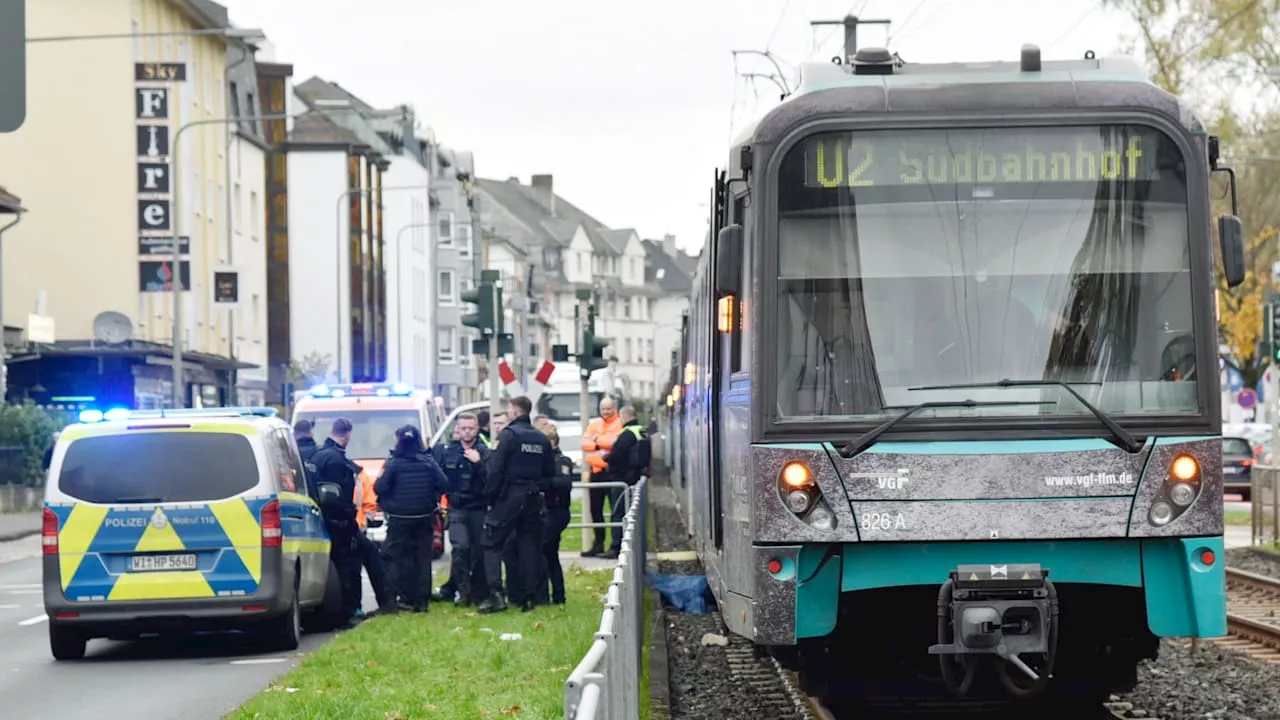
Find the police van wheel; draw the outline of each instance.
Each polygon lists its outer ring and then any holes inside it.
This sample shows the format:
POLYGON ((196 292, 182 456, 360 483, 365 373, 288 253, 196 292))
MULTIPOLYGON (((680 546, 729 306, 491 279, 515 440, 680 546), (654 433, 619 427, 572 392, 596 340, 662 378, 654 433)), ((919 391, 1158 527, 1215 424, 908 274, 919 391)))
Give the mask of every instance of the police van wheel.
POLYGON ((55 660, 78 660, 83 658, 86 652, 87 644, 87 639, 83 634, 72 628, 65 627, 54 623, 49 624, 49 635, 51 651, 55 660))
POLYGON ((288 651, 297 649, 301 642, 302 627, 301 620, 301 612, 296 583, 291 596, 291 601, 288 611, 280 616, 267 622, 267 635, 273 650, 288 651))
POLYGON ((326 632, 338 626, 344 619, 342 611, 342 592, 340 579, 336 565, 331 561, 329 565, 322 602, 304 618, 305 628, 311 632, 326 632))

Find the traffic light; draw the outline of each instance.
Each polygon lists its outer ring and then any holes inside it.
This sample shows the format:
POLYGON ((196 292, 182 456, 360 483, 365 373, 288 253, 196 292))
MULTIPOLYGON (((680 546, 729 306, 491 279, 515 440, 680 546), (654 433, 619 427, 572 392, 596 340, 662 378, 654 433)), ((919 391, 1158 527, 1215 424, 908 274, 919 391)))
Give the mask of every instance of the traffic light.
POLYGON ((1269 357, 1276 362, 1280 362, 1280 303, 1273 301, 1264 306, 1264 316, 1267 327, 1264 337, 1269 350, 1269 357))
POLYGON ((610 343, 606 340, 595 335, 595 310, 594 306, 589 306, 588 315, 583 332, 582 343, 578 358, 583 377, 589 377, 593 371, 608 368, 608 362, 604 357, 604 349, 610 343))
POLYGON ((462 292, 460 296, 462 302, 476 305, 476 312, 462 315, 462 325, 479 330, 482 336, 486 337, 497 333, 494 285, 483 281, 475 289, 462 292))

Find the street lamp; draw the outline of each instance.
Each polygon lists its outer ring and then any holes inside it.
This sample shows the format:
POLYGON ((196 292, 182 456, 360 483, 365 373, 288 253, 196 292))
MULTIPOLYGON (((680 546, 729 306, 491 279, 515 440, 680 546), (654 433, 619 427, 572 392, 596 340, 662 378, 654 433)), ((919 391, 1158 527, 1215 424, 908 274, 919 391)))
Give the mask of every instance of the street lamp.
MULTIPOLYGON (((397 341, 397 368, 401 381, 403 378, 403 317, 401 309, 401 299, 403 295, 403 290, 401 284, 401 269, 404 263, 401 254, 401 241, 404 231, 417 228, 429 228, 433 225, 429 223, 413 223, 405 225, 398 230, 395 241, 396 257, 396 289, 397 293, 396 306, 397 321, 396 325, 397 341)), ((431 238, 428 234, 428 243, 431 238)))
POLYGON ((246 121, 265 121, 290 119, 312 112, 308 110, 302 112, 201 119, 183 124, 175 133, 170 151, 173 169, 171 222, 172 230, 171 290, 173 301, 172 359, 173 365, 173 398, 175 407, 182 408, 185 404, 185 389, 183 381, 182 361, 183 353, 182 300, 181 296, 182 288, 180 269, 181 256, 180 247, 181 203, 180 142, 186 130, 197 126, 223 124, 235 124, 246 121))
POLYGON ((242 40, 247 43, 264 41, 266 37, 264 31, 258 29, 226 27, 177 31, 126 33, 32 37, 25 38, 27 43, 63 42, 93 40, 123 39, 161 37, 194 37, 211 36, 242 40))
MULTIPOLYGON (((337 285, 335 290, 336 320, 337 325, 336 338, 336 380, 341 383, 342 363, 341 351, 342 345, 342 325, 341 288, 343 287, 342 254, 346 246, 342 236, 344 228, 342 206, 344 201, 355 195, 367 195, 371 192, 371 188, 350 188, 337 195, 335 206, 335 214, 337 218, 337 260, 335 272, 337 285)), ((383 193, 395 191, 418 190, 430 190, 430 185, 417 185, 381 187, 383 193)))

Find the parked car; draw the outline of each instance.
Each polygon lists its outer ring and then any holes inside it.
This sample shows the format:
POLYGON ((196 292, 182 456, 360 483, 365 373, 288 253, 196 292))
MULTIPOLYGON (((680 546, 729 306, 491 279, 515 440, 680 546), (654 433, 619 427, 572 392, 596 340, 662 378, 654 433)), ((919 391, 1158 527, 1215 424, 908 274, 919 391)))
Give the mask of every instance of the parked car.
POLYGON ((1223 437, 1223 479, 1224 491, 1230 493, 1239 493, 1243 500, 1249 500, 1251 485, 1251 469, 1255 462, 1253 447, 1248 439, 1240 437, 1223 437))

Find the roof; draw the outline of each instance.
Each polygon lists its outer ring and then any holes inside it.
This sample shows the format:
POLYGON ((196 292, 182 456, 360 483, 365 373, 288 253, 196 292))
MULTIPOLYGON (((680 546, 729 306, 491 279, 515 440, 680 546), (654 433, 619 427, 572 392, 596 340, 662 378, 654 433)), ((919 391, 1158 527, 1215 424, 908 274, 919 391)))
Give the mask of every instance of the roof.
MULTIPOLYGON (((19 356, 72 356, 109 357, 172 357, 172 346, 154 342, 134 339, 115 345, 108 345, 88 340, 58 340, 52 343, 34 343, 26 350, 13 350, 13 354, 19 356)), ((243 361, 206 353, 187 350, 183 354, 187 360, 216 369, 256 369, 258 365, 243 361)))
POLYGON ((344 146, 363 145, 360 139, 352 132, 336 124, 327 116, 314 113, 309 113, 296 118, 288 139, 291 143, 328 144, 344 146))
POLYGON ((377 154, 389 160, 397 154, 365 116, 380 113, 376 109, 335 83, 314 76, 294 87, 294 94, 313 111, 324 112, 316 104, 317 100, 338 101, 348 103, 358 112, 336 112, 326 116, 333 124, 346 129, 357 138, 359 144, 369 147, 377 154))
POLYGON ((23 211, 20 198, 8 191, 4 186, 0 186, 0 214, 15 214, 23 211))
POLYGON ((610 230, 602 222, 578 208, 557 194, 554 203, 554 214, 532 188, 524 185, 513 179, 504 181, 480 178, 479 183, 480 190, 493 202, 501 206, 513 220, 531 236, 543 244, 567 246, 572 239, 577 225, 583 227, 595 251, 607 255, 617 255, 621 253, 605 237, 604 233, 610 230))
MULTIPOLYGON (((677 260, 665 252, 660 241, 650 240, 644 240, 642 244, 646 253, 646 261, 645 276, 646 284, 656 285, 667 293, 686 293, 692 290, 691 275, 678 265, 677 260)), ((678 256, 683 255, 689 257, 682 252, 678 252, 678 256)))

